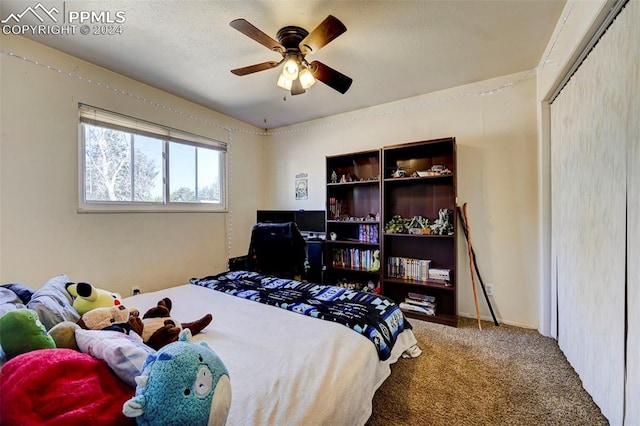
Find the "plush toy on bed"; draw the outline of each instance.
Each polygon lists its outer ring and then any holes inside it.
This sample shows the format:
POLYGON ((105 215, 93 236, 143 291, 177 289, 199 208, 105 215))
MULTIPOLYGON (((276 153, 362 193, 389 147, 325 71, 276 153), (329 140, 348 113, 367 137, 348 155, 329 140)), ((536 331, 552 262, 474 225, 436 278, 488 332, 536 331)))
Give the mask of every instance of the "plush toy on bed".
POLYGON ((110 307, 117 306, 122 304, 121 298, 119 294, 100 289, 95 287, 89 283, 84 282, 74 283, 70 282, 66 284, 66 289, 73 299, 73 306, 78 313, 82 315, 91 310, 102 307, 110 307))
POLYGON ((157 350, 170 343, 177 341, 180 331, 188 328, 193 336, 199 333, 210 324, 213 318, 211 314, 208 314, 196 321, 187 323, 181 323, 172 318, 170 314, 172 306, 172 302, 170 298, 165 298, 158 302, 157 306, 150 309, 140 318, 139 311, 132 309, 130 314, 129 323, 132 330, 139 334, 147 345, 157 350))
POLYGON ((121 304, 118 306, 97 308, 84 313, 78 323, 79 326, 85 329, 92 330, 108 330, 119 331, 128 334, 130 330, 129 320, 130 310, 121 304))
POLYGON ((51 349, 56 347, 55 343, 44 327, 35 311, 27 308, 21 308, 6 313, 0 319, 0 345, 6 356, 7 360, 11 359, 18 355, 39 349, 51 349))
POLYGON ((120 305, 109 307, 96 308, 86 312, 77 322, 64 321, 57 324, 49 330, 49 335, 54 339, 57 348, 65 348, 79 350, 76 339, 75 333, 77 329, 96 330, 109 330, 121 332, 128 335, 130 331, 129 318, 129 311, 124 305, 120 305))
POLYGON ((135 417, 138 425, 148 425, 181 424, 193 426, 206 425, 225 425, 231 403, 231 387, 228 370, 214 351, 203 341, 199 344, 191 343, 191 332, 187 329, 181 332, 179 340, 166 346, 156 353, 149 355, 145 362, 141 376, 135 378, 137 384, 135 396, 123 404, 123 414, 128 417, 135 417))

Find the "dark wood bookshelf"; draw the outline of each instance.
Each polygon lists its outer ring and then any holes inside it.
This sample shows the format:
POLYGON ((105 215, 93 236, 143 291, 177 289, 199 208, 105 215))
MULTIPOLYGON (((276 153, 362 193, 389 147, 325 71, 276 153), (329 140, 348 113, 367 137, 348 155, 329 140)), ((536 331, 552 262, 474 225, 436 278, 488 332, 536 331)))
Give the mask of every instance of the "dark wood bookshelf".
POLYGON ((435 316, 402 309, 407 317, 453 326, 457 325, 456 257, 457 247, 456 204, 456 147, 454 138, 439 139, 386 146, 381 149, 330 156, 326 156, 326 205, 327 209, 324 282, 334 284, 346 281, 365 286, 370 281, 380 285, 381 292, 398 303, 403 303, 410 293, 434 297, 437 303, 435 316), (435 222, 442 208, 451 210, 450 222, 454 225, 451 235, 396 233, 384 232, 385 226, 396 214, 408 220, 417 215, 435 222), (450 283, 439 280, 415 280, 390 276, 386 265, 390 257, 418 260, 415 264, 425 265, 425 260, 430 260, 430 268, 449 269, 450 283), (334 260, 344 254, 344 250, 374 251, 379 249, 380 271, 334 264, 334 260), (375 239, 364 240, 361 226, 377 230, 375 239), (439 166, 447 170, 446 174, 414 176, 418 172, 433 171, 439 166), (399 168, 406 174, 400 177, 392 177, 399 168))
POLYGON ((436 302, 435 316, 402 309, 407 317, 454 326, 457 326, 457 290, 456 282, 457 244, 456 199, 457 195, 456 178, 456 146, 454 137, 440 139, 385 146, 382 150, 382 228, 396 215, 408 220, 416 216, 427 218, 432 223, 436 220, 441 209, 451 210, 450 222, 453 226, 452 234, 418 234, 385 232, 382 236, 382 290, 384 294, 399 303, 403 303, 410 293, 434 297, 436 302), (390 276, 388 261, 391 257, 408 259, 412 262, 416 260, 420 262, 430 260, 430 268, 449 269, 451 278, 449 282, 430 279, 426 281, 401 278, 390 276), (442 166, 446 173, 433 176, 414 176, 418 172, 431 171, 437 168, 432 166, 442 166), (394 177, 394 173, 401 169, 405 176, 394 177))
POLYGON ((347 250, 351 250, 371 254, 377 250, 379 262, 381 259, 381 240, 383 236, 380 222, 381 212, 381 188, 380 149, 330 156, 326 156, 326 208, 327 212, 326 231, 324 283, 337 284, 345 281, 357 284, 358 288, 363 288, 371 281, 376 285, 380 284, 382 270, 371 271, 366 267, 352 267, 334 264, 334 254, 347 250), (334 233, 336 240, 331 240, 334 233))

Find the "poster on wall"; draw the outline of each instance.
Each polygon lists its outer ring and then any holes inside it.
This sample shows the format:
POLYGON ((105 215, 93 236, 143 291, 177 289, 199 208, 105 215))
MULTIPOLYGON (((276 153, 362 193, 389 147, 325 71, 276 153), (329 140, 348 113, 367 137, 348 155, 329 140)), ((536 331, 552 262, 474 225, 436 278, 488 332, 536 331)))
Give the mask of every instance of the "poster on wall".
POLYGON ((305 173, 300 173, 295 176, 295 200, 308 200, 308 175, 305 173))

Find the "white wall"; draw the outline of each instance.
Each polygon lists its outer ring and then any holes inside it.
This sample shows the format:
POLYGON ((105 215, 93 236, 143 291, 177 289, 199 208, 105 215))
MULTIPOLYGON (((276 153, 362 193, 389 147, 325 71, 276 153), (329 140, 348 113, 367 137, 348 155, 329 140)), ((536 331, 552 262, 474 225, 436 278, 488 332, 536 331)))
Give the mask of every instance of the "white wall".
MULTIPOLYGON (((486 283, 494 285, 495 293, 492 303, 498 318, 507 323, 534 328, 538 326, 537 214, 536 159, 536 81, 534 72, 507 76, 461 87, 276 130, 267 140, 268 187, 267 206, 271 208, 294 209, 323 209, 325 196, 325 156, 380 147, 393 144, 451 136, 456 137, 458 152, 458 205, 468 202, 472 235, 481 273, 486 283), (309 200, 296 201, 293 192, 295 175, 302 172, 309 174, 309 200)), ((465 239, 460 237, 458 251, 458 299, 459 313, 464 316, 475 317, 465 239)), ((487 306, 480 293, 482 318, 492 319, 487 306)))
POLYGON ((44 66, 6 55, 1 55, 0 182, 0 282, 18 281, 37 288, 51 276, 66 272, 75 281, 84 280, 128 296, 132 285, 138 285, 144 291, 185 283, 191 278, 225 270, 229 250, 232 256, 246 254, 250 228, 255 219, 255 210, 265 202, 261 178, 264 174, 264 137, 258 134, 260 130, 179 98, 17 36, 2 36, 2 50, 37 61, 44 66), (78 102, 85 103, 224 141, 230 140, 229 128, 242 127, 250 132, 231 132, 230 160, 231 213, 176 213, 78 214, 78 102), (106 88, 106 84, 200 119, 194 119, 106 88), (71 76, 48 69, 47 65, 75 75, 71 76))

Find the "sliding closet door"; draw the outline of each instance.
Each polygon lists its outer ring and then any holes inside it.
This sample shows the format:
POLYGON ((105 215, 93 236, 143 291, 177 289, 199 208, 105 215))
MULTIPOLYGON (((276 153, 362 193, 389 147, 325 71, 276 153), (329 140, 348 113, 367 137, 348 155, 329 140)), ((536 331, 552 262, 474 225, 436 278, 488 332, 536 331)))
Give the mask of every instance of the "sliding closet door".
POLYGON ((626 408, 625 424, 630 425, 640 425, 640 62, 638 57, 640 50, 640 3, 636 1, 627 6, 629 16, 624 18, 628 33, 633 34, 629 52, 635 59, 635 67, 631 70, 629 79, 632 83, 630 90, 631 103, 628 116, 629 117, 630 133, 628 143, 628 160, 627 173, 628 177, 627 206, 627 248, 628 269, 627 282, 627 302, 628 320, 626 408))
MULTIPOLYGON (((637 381, 638 344, 637 327, 630 331, 637 336, 627 341, 626 321, 628 296, 636 297, 639 261, 637 224, 627 227, 627 219, 638 221, 638 183, 629 178, 639 172, 631 154, 638 146, 637 128, 640 124, 637 108, 639 33, 638 10, 640 3, 631 0, 625 7, 551 105, 552 265, 558 293, 558 343, 593 398, 612 425, 621 425, 625 419, 625 401, 630 415, 630 400, 637 407, 638 394, 625 393, 625 377, 630 392, 637 381), (634 210, 627 211, 627 202, 635 203, 634 210), (635 379, 626 376, 635 367, 635 379), (634 349, 625 345, 636 342, 634 349), (628 244, 629 239, 636 239, 634 244, 628 244), (635 276, 627 282, 627 274, 635 276), (628 294, 628 285, 635 286, 628 294)), ((628 310, 630 324, 640 322, 637 303, 628 310)), ((626 425, 638 424, 627 416, 626 425)))
MULTIPOLYGON (((636 83, 634 96, 637 101, 635 107, 631 111, 631 118, 635 123, 635 133, 631 138, 632 142, 629 150, 628 171, 628 227, 627 231, 628 253, 628 275, 627 279, 628 293, 627 299, 628 317, 627 366, 626 413, 626 425, 640 425, 640 89, 636 83)), ((635 82, 640 82, 640 66, 636 70, 635 82)), ((640 50, 640 42, 636 48, 640 50)), ((640 7, 636 7, 639 12, 640 14, 640 7)))

